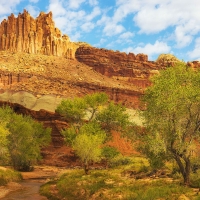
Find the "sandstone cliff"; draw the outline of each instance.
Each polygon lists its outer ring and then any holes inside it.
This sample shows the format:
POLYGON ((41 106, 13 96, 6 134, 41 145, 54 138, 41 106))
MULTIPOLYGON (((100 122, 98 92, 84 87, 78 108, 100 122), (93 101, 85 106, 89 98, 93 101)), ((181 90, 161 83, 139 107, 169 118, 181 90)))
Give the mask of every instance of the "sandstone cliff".
POLYGON ((114 51, 105 49, 101 49, 93 47, 88 47, 79 47, 76 52, 75 56, 78 61, 90 66, 95 70, 100 73, 104 75, 125 81, 131 82, 140 88, 146 88, 149 84, 148 79, 153 75, 157 73, 161 69, 165 67, 153 61, 148 61, 148 56, 144 54, 138 54, 136 55, 133 53, 126 54, 125 52, 114 51))
POLYGON ((35 19, 25 10, 21 15, 21 13, 16 17, 12 13, 8 18, 3 20, 0 26, 0 50, 8 50, 12 52, 24 52, 36 54, 39 53, 43 54, 48 55, 62 56, 67 58, 74 59, 76 49, 81 45, 85 45, 85 43, 72 43, 67 35, 62 35, 61 31, 57 28, 56 28, 52 18, 52 11, 47 14, 41 12, 39 16, 35 19))

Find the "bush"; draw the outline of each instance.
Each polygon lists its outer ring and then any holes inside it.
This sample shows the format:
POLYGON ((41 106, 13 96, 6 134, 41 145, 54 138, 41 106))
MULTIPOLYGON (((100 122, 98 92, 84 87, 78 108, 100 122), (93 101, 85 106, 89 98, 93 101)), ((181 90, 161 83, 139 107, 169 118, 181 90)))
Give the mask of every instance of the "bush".
POLYGON ((193 172, 191 175, 191 186, 196 188, 200 188, 200 169, 198 170, 196 170, 194 174, 193 172))
POLYGON ((22 177, 20 173, 9 169, 5 169, 4 171, 4 169, 0 169, 0 186, 6 185, 8 183, 14 181, 18 181, 22 180, 22 177))
POLYGON ((128 165, 132 163, 131 159, 127 157, 125 157, 121 155, 120 155, 116 157, 110 161, 110 166, 112 167, 116 167, 126 165, 128 165))

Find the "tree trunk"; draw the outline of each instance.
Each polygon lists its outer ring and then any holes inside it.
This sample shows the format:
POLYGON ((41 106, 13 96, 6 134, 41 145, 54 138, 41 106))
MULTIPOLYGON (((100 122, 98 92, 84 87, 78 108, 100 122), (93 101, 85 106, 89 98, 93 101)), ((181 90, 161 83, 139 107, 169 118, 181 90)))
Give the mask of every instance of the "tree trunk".
POLYGON ((189 157, 186 158, 186 157, 183 159, 185 163, 185 166, 181 160, 181 157, 179 155, 175 154, 174 153, 175 159, 176 161, 179 167, 179 168, 184 180, 184 185, 189 186, 190 184, 190 176, 191 166, 189 157))
POLYGON ((185 169, 184 180, 184 184, 187 186, 191 185, 190 184, 190 177, 191 165, 190 160, 191 159, 187 158, 185 160, 184 158, 185 164, 185 169))
POLYGON ((84 170, 86 175, 90 174, 89 173, 89 165, 86 161, 84 164, 84 170))

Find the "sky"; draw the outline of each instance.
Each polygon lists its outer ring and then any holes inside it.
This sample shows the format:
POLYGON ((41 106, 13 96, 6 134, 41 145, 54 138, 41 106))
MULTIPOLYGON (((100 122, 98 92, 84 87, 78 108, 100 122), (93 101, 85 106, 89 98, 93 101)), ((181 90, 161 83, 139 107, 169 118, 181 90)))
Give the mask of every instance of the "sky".
POLYGON ((62 31, 62 34, 66 34, 70 37, 71 41, 79 41, 86 42, 95 47, 116 50, 127 53, 131 52, 135 54, 143 53, 148 55, 149 60, 156 60, 160 54, 164 54, 169 53, 186 62, 196 60, 200 60, 200 0, 0 0, 0 22, 8 17, 12 12, 16 16, 25 9, 35 18, 38 16, 41 11, 46 12, 52 11, 56 27, 62 31))

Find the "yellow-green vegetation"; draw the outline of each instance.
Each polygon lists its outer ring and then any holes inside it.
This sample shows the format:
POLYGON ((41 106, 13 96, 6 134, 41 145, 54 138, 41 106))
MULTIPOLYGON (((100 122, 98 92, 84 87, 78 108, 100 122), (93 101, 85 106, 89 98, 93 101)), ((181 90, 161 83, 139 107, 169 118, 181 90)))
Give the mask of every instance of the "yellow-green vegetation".
POLYGON ((160 72, 160 75, 153 77, 152 82, 152 86, 148 88, 145 92, 143 100, 146 108, 142 114, 145 120, 144 127, 145 125, 146 135, 145 132, 139 140, 143 140, 143 151, 150 160, 152 166, 162 166, 165 160, 173 160, 175 161, 184 180, 184 185, 190 185, 190 177, 192 170, 192 166, 194 165, 193 160, 198 158, 199 154, 200 128, 200 71, 194 71, 186 65, 182 63, 179 63, 174 66, 160 72))
POLYGON ((34 121, 31 117, 27 116, 18 115, 9 107, 0 108, 0 165, 9 165, 13 166, 15 170, 24 171, 28 171, 32 170, 32 165, 36 163, 41 157, 41 148, 49 144, 51 140, 50 132, 51 132, 49 128, 45 129, 41 123, 34 121))
POLYGON ((182 195, 184 195, 190 199, 200 199, 200 195, 191 188, 186 187, 180 184, 180 182, 174 182, 170 179, 142 179, 138 180, 122 175, 122 169, 116 169, 102 170, 95 170, 91 171, 90 175, 85 175, 82 170, 69 170, 61 176, 57 181, 52 181, 42 186, 40 190, 40 194, 47 196, 51 200, 58 200, 62 199, 75 200, 84 200, 88 199, 103 200, 112 199, 135 200, 174 199, 178 199, 182 195))
POLYGON ((0 186, 6 185, 7 183, 12 182, 17 182, 23 179, 22 178, 22 177, 20 173, 16 171, 9 169, 0 169, 0 186))
POLYGON ((125 107, 119 104, 115 104, 114 102, 109 102, 108 96, 104 93, 96 93, 92 94, 89 94, 81 98, 68 99, 61 101, 56 110, 60 114, 70 123, 70 127, 61 131, 61 133, 64 137, 66 144, 72 147, 76 154, 80 159, 84 165, 84 169, 86 174, 88 173, 89 169, 89 165, 93 162, 98 162, 103 156, 107 161, 108 164, 110 159, 114 155, 114 151, 110 149, 104 149, 101 147, 106 145, 106 141, 110 140, 112 137, 111 131, 116 130, 121 132, 125 131, 130 124, 129 116, 126 111, 125 107))

